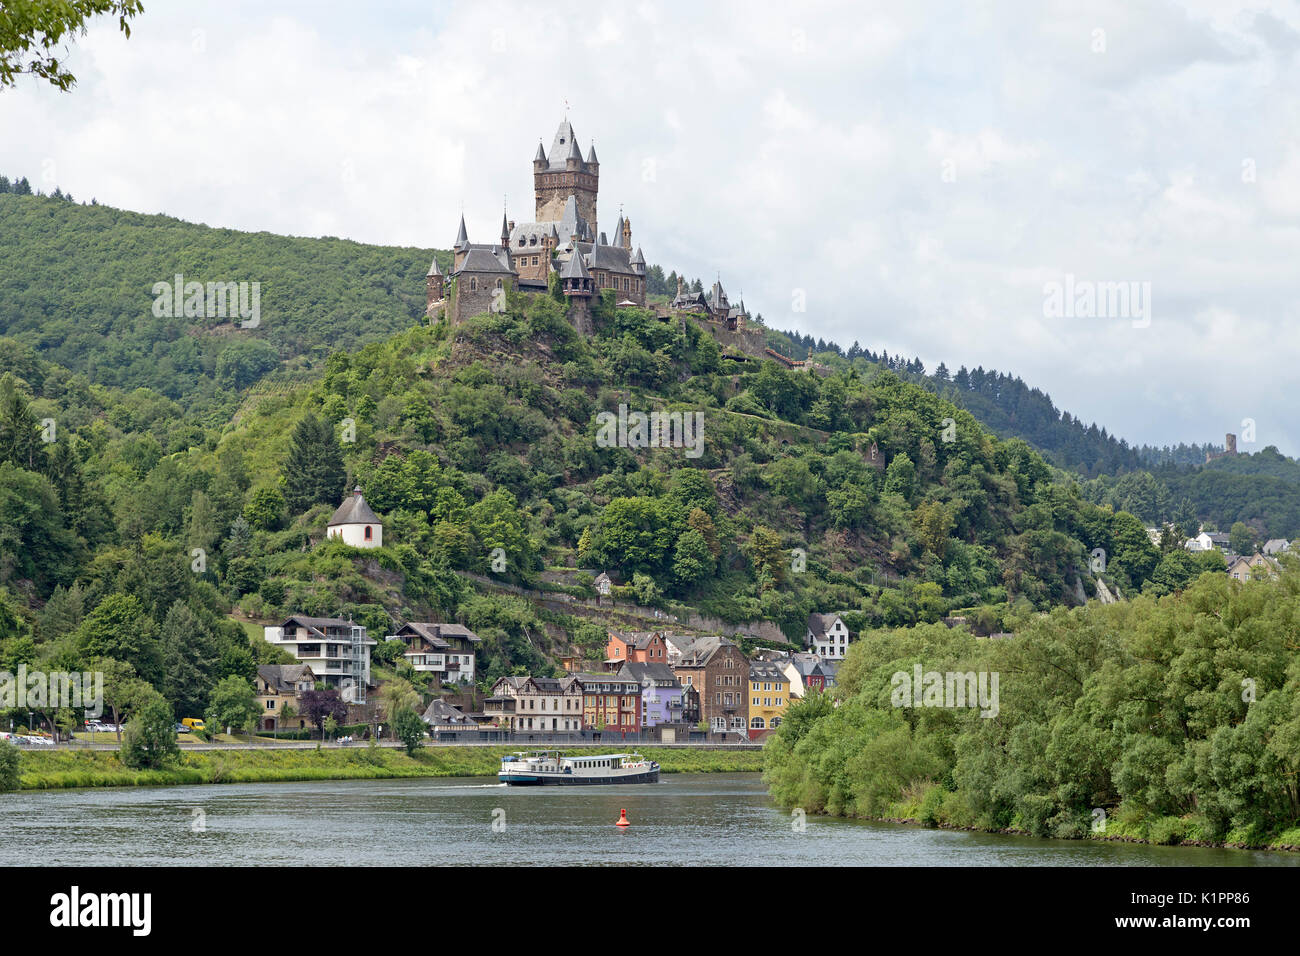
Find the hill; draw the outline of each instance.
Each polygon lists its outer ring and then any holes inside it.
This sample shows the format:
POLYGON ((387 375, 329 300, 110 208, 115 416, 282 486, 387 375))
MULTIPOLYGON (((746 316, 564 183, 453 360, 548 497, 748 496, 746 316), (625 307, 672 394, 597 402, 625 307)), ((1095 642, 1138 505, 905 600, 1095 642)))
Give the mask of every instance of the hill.
POLYGON ((365 245, 345 240, 296 238, 207 227, 160 215, 145 215, 98 205, 82 205, 51 197, 0 193, 0 334, 32 347, 43 357, 104 386, 152 389, 193 409, 229 408, 237 393, 277 367, 310 368, 337 348, 352 349, 410 326, 424 311, 424 278, 433 250, 365 245), (174 283, 178 273, 188 281, 259 283, 261 323, 247 335, 232 335, 237 323, 229 317, 155 316, 155 283, 174 283))

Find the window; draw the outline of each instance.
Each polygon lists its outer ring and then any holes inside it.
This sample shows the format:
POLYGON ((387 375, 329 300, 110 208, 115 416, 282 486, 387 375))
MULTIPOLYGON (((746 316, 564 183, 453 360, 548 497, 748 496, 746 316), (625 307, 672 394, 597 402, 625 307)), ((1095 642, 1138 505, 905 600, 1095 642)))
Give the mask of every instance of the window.
POLYGON ((472 277, 470 281, 470 292, 477 292, 477 278, 472 277))
POLYGON ((751 721, 750 725, 752 729, 764 729, 765 725, 763 717, 754 717, 751 721))
POLYGON ((366 526, 364 533, 364 539, 368 541, 372 540, 373 536, 372 530, 371 526, 366 526))

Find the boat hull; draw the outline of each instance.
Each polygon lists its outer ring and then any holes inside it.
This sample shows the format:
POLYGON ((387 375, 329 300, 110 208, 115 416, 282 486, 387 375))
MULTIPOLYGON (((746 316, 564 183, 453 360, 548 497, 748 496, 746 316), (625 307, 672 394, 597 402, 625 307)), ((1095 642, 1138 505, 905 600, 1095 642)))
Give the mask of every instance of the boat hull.
POLYGON ((657 766, 645 771, 620 775, 595 775, 536 772, 511 774, 499 773, 499 781, 510 786, 535 786, 554 785, 561 786, 637 784, 658 783, 660 770, 657 766))

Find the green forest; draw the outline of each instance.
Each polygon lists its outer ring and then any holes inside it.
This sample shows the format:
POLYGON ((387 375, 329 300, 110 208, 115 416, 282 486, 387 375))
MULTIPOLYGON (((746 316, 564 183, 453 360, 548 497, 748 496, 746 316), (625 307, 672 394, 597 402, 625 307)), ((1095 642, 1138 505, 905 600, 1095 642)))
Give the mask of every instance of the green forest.
POLYGON ((840 673, 839 706, 819 694, 793 706, 765 751, 765 775, 781 805, 816 812, 1073 838, 1136 838, 1163 844, 1203 842, 1253 846, 1300 846, 1300 587, 1300 563, 1288 557, 1281 576, 1242 583, 1207 574, 1180 593, 1103 606, 1097 603, 1025 619, 1013 640, 981 640, 960 629, 930 626, 879 632, 851 646, 840 673), (925 671, 997 673, 1000 677, 998 719, 985 719, 972 707, 894 706, 895 673, 911 673, 918 663, 925 671))

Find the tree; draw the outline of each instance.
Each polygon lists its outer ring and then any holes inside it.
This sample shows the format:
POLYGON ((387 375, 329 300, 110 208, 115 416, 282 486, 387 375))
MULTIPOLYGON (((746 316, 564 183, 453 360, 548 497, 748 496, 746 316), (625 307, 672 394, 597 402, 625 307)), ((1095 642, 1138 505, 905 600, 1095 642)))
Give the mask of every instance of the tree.
POLYGON ((397 715, 405 710, 413 710, 421 703, 421 697, 409 680, 399 677, 391 680, 384 684, 379 693, 381 705, 387 720, 391 723, 395 723, 397 715))
POLYGON ((161 695, 152 690, 126 726, 121 749, 121 760, 124 765, 133 769, 159 769, 180 755, 176 739, 174 714, 161 695))
POLYGON ((285 499, 278 487, 259 487, 253 494, 242 514, 252 528, 265 531, 277 531, 283 526, 287 507, 285 499))
POLYGON ((7 2, 0 10, 0 89, 15 85, 17 76, 28 74, 43 78, 62 91, 68 91, 76 82, 75 76, 63 66, 56 54, 58 46, 75 35, 85 35, 87 20, 103 14, 117 15, 121 32, 129 39, 131 32, 128 20, 144 11, 141 0, 63 0, 59 3, 39 2, 7 2))
POLYGON ((108 657, 129 664, 145 680, 151 683, 159 683, 162 673, 162 660, 157 637, 157 626, 138 598, 133 595, 114 593, 106 596, 85 619, 78 630, 78 643, 86 655, 93 657, 108 657))
POLYGON ((217 646, 215 636, 207 625, 183 602, 178 600, 170 608, 163 623, 160 636, 162 662, 164 695, 176 713, 188 716, 202 714, 217 662, 217 646))
POLYGON ((211 724, 214 728, 225 727, 229 733, 234 728, 246 729, 255 725, 260 714, 254 689, 244 677, 230 676, 222 679, 213 689, 205 722, 211 724))
POLYGON ((19 750, 7 741, 0 741, 0 792, 18 790, 21 784, 20 766, 21 758, 19 750))
POLYGON ((1255 552, 1256 534, 1245 522, 1237 521, 1232 524, 1229 531, 1229 546, 1235 553, 1243 555, 1251 555, 1255 552))
POLYGON ((332 424, 309 412, 295 427, 290 440, 288 453, 284 466, 284 496, 291 514, 300 514, 316 503, 337 504, 345 489, 347 476, 341 452, 332 424))
POLYGON ((415 752, 422 746, 422 742, 425 735, 425 724, 420 715, 414 709, 400 709, 393 721, 393 728, 395 736, 404 745, 409 756, 414 756, 415 752))
POLYGON ((329 689, 305 691, 301 699, 301 712, 304 718, 314 724, 324 737, 325 722, 329 718, 334 718, 335 724, 346 718, 347 708, 336 689, 329 689))
POLYGON ((676 544, 673 563, 673 575, 683 587, 690 588, 708 578, 713 572, 716 562, 703 533, 691 527, 679 537, 676 544))
POLYGON ((0 461, 7 461, 29 471, 40 471, 45 463, 39 423, 26 398, 19 390, 13 375, 7 372, 0 380, 0 461))

